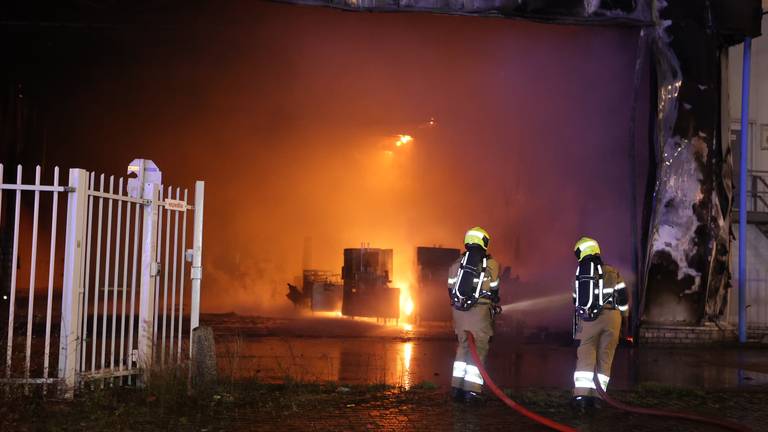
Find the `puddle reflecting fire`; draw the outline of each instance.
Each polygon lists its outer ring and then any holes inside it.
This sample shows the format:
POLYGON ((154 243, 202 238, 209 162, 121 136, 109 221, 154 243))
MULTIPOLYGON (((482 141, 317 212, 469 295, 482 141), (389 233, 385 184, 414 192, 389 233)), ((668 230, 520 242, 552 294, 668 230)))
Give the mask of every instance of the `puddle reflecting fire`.
POLYGON ((402 361, 403 369, 401 375, 403 377, 402 382, 402 386, 406 389, 410 389, 412 385, 411 376, 411 360, 413 348, 413 342, 408 342, 402 343, 402 361))
MULTIPOLYGON (((393 338, 359 337, 314 338, 300 337, 259 337, 241 340, 237 343, 224 339, 218 344, 219 366, 223 375, 238 378, 255 378, 265 382, 282 382, 288 378, 299 381, 314 382, 338 382, 352 384, 384 384, 409 388, 422 381, 429 381, 444 387, 450 386, 450 369, 455 351, 455 342, 451 339, 421 339, 405 340, 393 338)), ((747 352, 740 355, 731 350, 710 350, 706 351, 658 349, 647 348, 640 351, 619 348, 614 364, 611 383, 613 388, 624 389, 641 382, 658 382, 676 386, 714 388, 768 384, 768 371, 754 366, 763 364, 760 352, 747 352)), ((575 354, 574 348, 539 345, 517 345, 500 339, 492 345, 487 367, 501 387, 533 387, 570 388, 575 354)))

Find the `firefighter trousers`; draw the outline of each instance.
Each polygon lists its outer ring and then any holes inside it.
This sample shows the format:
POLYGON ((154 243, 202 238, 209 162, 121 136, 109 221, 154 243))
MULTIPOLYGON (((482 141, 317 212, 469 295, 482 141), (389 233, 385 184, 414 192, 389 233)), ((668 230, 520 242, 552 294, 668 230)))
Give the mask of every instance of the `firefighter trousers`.
POLYGON ((599 396, 595 389, 594 374, 596 368, 598 380, 605 391, 609 383, 611 367, 615 351, 618 344, 622 319, 620 312, 614 309, 604 309, 597 319, 593 321, 582 321, 581 326, 576 335, 580 342, 577 352, 577 361, 574 376, 574 396, 599 396))
POLYGON ((490 303, 478 303, 466 312, 453 309, 453 322, 458 341, 458 345, 455 360, 453 364, 453 369, 451 386, 457 388, 478 393, 482 391, 483 380, 478 368, 471 355, 467 336, 465 330, 470 331, 474 336, 477 349, 481 362, 484 362, 489 348, 489 341, 493 333, 493 328, 490 307, 490 303))

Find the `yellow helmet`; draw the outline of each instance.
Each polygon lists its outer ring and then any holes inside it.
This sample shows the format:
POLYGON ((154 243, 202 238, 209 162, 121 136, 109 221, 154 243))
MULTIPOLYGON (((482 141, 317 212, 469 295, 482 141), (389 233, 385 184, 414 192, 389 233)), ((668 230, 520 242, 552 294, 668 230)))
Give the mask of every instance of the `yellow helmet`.
POLYGON ((487 250, 490 238, 489 234, 483 228, 479 227, 474 227, 466 232, 464 242, 465 246, 475 244, 480 246, 487 250))
POLYGON ((599 245, 597 241, 591 238, 587 237, 581 237, 576 243, 574 247, 574 251, 576 256, 579 261, 584 257, 591 255, 600 255, 600 250, 599 245))

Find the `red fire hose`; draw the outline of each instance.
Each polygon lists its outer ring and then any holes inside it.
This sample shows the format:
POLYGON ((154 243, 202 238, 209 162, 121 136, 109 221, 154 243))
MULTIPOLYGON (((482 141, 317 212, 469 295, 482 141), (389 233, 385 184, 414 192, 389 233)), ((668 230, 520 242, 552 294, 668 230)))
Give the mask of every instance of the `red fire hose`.
POLYGON ((568 432, 576 432, 576 429, 566 425, 561 424, 530 411, 524 407, 518 404, 505 395, 496 385, 491 379, 484 367, 477 351, 474 336, 470 331, 465 331, 468 337, 470 352, 475 364, 478 368, 485 382, 485 385, 500 399, 507 405, 530 419, 557 431, 568 432))
POLYGON ((631 406, 612 399, 606 393, 598 379, 597 373, 595 373, 593 379, 597 392, 606 403, 617 409, 633 413, 673 418, 677 418, 689 420, 701 423, 706 423, 722 427, 723 428, 739 432, 751 432, 751 429, 743 425, 737 423, 724 420, 720 420, 686 413, 636 407, 631 406))
MULTIPOLYGON (((726 429, 741 432, 752 432, 749 428, 740 424, 723 420, 712 419, 692 414, 675 412, 630 406, 614 400, 608 396, 602 387, 595 373, 593 378, 597 391, 606 403, 617 409, 633 413, 684 419, 702 423, 706 423, 722 427, 726 429)), ((576 432, 574 428, 556 422, 532 412, 512 400, 504 394, 492 380, 483 365, 478 354, 473 334, 469 331, 465 331, 468 337, 469 346, 471 355, 481 374, 487 387, 500 399, 507 405, 527 417, 554 430, 570 432, 576 432)))

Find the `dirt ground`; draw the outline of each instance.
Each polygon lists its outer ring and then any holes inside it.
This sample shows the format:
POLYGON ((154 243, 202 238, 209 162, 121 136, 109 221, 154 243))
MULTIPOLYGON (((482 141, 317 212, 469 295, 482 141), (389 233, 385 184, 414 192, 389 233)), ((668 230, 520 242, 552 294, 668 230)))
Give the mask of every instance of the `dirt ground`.
MULTIPOLYGON (((407 390, 383 386, 345 386, 337 383, 269 385, 251 381, 231 383, 189 396, 182 380, 172 382, 157 382, 149 389, 121 388, 84 391, 72 402, 18 395, 2 401, 0 408, 0 431, 82 430, 267 431, 529 431, 549 430, 531 422, 492 397, 483 405, 457 404, 451 401, 446 390, 425 382, 407 390)), ((688 390, 657 385, 643 385, 630 392, 616 392, 613 397, 634 405, 684 411, 738 421, 756 431, 768 431, 768 388, 760 387, 747 390, 710 391, 688 390)), ((716 431, 722 429, 681 420, 674 420, 624 413, 611 408, 604 408, 583 416, 577 415, 568 405, 568 391, 529 389, 509 393, 514 399, 533 411, 584 431, 716 431)))

